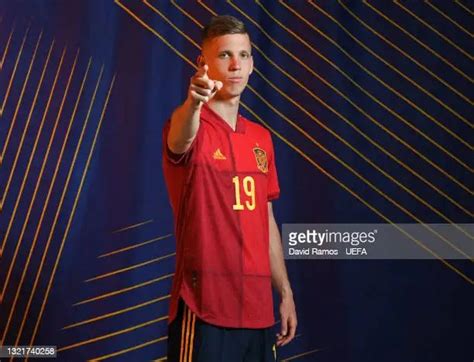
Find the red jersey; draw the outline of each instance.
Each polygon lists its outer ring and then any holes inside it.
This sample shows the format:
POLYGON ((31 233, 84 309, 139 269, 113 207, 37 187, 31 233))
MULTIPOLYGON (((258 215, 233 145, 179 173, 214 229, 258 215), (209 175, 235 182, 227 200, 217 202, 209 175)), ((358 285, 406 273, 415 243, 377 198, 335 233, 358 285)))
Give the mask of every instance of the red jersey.
POLYGON ((180 295, 190 309, 205 322, 219 326, 241 328, 265 328, 274 324, 269 247, 269 227, 267 202, 279 196, 279 186, 275 167, 273 146, 270 134, 265 128, 238 115, 235 131, 206 104, 201 108, 200 125, 196 136, 187 152, 181 155, 174 155, 167 146, 167 137, 171 121, 166 122, 163 132, 163 169, 175 220, 175 233, 177 245, 176 270, 173 282, 170 306, 169 323, 176 317, 178 302, 180 295))

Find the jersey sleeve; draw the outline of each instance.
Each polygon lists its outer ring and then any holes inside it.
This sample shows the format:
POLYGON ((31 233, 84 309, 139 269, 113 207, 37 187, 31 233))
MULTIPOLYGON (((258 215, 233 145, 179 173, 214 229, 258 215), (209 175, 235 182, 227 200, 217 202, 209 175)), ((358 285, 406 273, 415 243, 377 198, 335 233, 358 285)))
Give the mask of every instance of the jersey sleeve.
POLYGON ((167 139, 171 124, 171 120, 168 120, 165 124, 162 134, 162 145, 163 157, 164 161, 173 165, 179 166, 183 166, 187 164, 190 160, 195 152, 196 145, 198 142, 199 130, 191 145, 185 153, 179 154, 173 153, 169 148, 167 143, 167 139))
POLYGON ((270 134, 268 134, 270 147, 270 152, 268 160, 268 167, 267 190, 267 201, 271 201, 278 198, 280 194, 280 190, 277 173, 275 161, 275 156, 274 149, 272 141, 270 134))

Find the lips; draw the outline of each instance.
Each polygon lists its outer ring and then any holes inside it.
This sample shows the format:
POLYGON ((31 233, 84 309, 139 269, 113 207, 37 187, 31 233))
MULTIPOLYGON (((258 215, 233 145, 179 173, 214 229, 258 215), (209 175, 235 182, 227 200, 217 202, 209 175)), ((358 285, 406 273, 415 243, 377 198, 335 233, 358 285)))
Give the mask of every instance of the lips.
POLYGON ((239 83, 244 79, 241 77, 231 77, 227 79, 229 80, 228 81, 232 83, 239 83))

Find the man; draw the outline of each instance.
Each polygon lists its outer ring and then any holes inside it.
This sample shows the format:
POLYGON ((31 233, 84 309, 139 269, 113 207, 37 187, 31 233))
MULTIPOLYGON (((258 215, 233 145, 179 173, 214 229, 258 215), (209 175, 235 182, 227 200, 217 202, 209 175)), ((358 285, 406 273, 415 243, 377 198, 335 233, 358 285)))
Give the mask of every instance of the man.
POLYGON ((250 39, 243 23, 232 16, 216 16, 203 31, 202 53, 198 58, 198 71, 192 76, 186 101, 175 110, 163 129, 163 170, 175 218, 175 232, 177 244, 177 261, 171 296, 168 331, 168 361, 276 361, 275 336, 271 333, 274 323, 272 293, 272 284, 280 294, 281 329, 276 338, 276 346, 283 346, 294 338, 297 321, 294 301, 284 262, 280 236, 273 214, 271 201, 280 195, 270 132, 238 114, 239 102, 253 68, 250 39))

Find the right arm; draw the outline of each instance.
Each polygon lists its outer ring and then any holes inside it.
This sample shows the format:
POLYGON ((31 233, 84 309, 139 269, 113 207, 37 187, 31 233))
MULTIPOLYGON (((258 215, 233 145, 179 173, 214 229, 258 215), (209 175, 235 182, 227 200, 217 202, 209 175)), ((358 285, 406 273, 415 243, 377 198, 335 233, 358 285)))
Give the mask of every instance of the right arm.
POLYGON ((175 154, 183 154, 188 150, 197 134, 200 122, 200 113, 203 103, 209 101, 222 86, 222 82, 210 80, 207 75, 208 65, 201 65, 196 73, 191 79, 191 83, 188 91, 188 95, 183 104, 176 108, 171 117, 171 123, 167 141, 168 148, 175 154))

